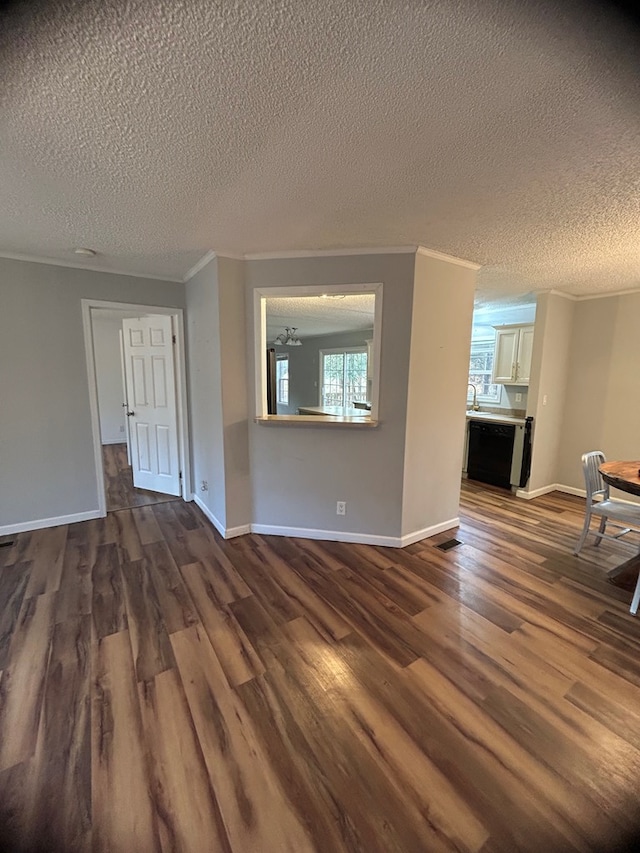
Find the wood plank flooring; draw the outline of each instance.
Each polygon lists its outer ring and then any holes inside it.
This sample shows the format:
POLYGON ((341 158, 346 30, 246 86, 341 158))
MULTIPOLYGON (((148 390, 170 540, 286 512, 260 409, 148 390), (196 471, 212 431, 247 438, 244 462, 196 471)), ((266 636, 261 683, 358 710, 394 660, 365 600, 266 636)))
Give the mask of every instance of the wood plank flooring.
POLYGON ((102 445, 104 481, 108 513, 117 510, 149 505, 176 500, 173 496, 134 487, 132 470, 127 460, 127 452, 126 443, 102 445))
POLYGON ((254 535, 223 541, 194 506, 177 501, 109 513, 108 518, 14 536, 12 546, 0 548, 0 847, 14 851, 142 853, 161 851, 289 853, 464 851, 487 853, 613 850, 632 839, 640 823, 640 620, 627 613, 631 594, 606 582, 605 571, 629 555, 617 542, 585 547, 580 559, 570 555, 582 523, 582 500, 555 493, 526 503, 500 490, 464 483, 460 528, 400 550, 254 535), (447 551, 437 547, 455 534, 462 544, 447 551))

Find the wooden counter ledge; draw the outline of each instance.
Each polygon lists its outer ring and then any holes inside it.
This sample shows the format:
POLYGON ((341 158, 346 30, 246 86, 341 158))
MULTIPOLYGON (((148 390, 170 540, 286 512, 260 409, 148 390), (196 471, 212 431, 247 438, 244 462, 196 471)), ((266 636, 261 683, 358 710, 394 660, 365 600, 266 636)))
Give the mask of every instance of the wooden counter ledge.
POLYGON ((263 425, 302 426, 319 426, 323 427, 332 426, 337 426, 363 428, 376 428, 379 424, 379 420, 373 420, 369 417, 343 417, 312 415, 267 415, 254 418, 254 422, 263 425))

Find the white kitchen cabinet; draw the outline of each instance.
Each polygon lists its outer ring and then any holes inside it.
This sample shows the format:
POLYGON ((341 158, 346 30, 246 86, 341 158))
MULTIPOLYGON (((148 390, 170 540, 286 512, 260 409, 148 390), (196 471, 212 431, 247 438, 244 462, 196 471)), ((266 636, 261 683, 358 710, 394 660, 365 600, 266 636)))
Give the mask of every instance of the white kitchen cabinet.
POLYGON ((534 325, 506 326, 496 327, 496 339, 492 380, 495 384, 518 385, 528 385, 530 377, 534 329, 534 325))

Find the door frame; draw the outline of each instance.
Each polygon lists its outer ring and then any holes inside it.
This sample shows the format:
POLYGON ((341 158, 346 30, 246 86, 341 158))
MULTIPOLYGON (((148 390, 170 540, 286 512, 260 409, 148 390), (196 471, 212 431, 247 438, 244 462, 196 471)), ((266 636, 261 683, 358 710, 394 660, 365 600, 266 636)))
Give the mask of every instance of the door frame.
MULTIPOLYGON (((123 329, 119 328, 119 340, 120 360, 123 394, 124 397, 123 408, 129 409, 127 393, 126 380, 125 355, 124 350, 124 338, 123 329)), ((129 417, 124 417, 127 449, 127 463, 131 467, 131 434, 129 417)), ((175 365, 174 372, 175 374, 175 365)))
POLYGON ((149 314, 171 315, 173 331, 176 337, 175 366, 179 464, 182 475, 180 497, 187 502, 193 500, 191 476, 188 413, 186 367, 186 356, 183 309, 163 306, 145 305, 89 299, 81 300, 92 430, 97 488, 99 518, 107 515, 98 400, 96 368, 94 355, 93 312, 103 309, 112 309, 149 314))

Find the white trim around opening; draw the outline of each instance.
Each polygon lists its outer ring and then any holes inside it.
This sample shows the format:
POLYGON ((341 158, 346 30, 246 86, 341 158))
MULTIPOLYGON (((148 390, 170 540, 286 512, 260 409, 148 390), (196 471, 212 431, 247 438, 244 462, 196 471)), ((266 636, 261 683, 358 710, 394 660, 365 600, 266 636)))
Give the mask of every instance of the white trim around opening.
POLYGON ((180 468, 182 473, 181 496, 186 502, 193 499, 191 479, 186 378, 186 357, 183 310, 178 308, 134 304, 87 299, 81 299, 86 360, 89 392, 95 468, 97 481, 98 514, 94 517, 103 517, 107 515, 99 414, 93 334, 93 312, 104 310, 114 310, 130 312, 136 316, 141 313, 171 315, 173 322, 173 329, 176 336, 176 386, 180 468))

